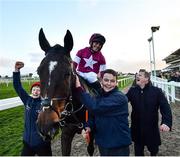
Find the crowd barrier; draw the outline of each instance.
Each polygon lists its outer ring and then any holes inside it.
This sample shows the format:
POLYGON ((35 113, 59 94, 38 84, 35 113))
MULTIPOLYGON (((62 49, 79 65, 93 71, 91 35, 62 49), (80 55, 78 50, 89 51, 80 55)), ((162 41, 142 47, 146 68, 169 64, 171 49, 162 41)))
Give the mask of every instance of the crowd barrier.
POLYGON ((158 87, 162 89, 167 98, 169 103, 171 102, 176 103, 176 102, 180 102, 180 82, 173 82, 175 81, 168 82, 168 80, 167 79, 163 79, 158 77, 152 76, 151 79, 151 83, 152 81, 153 85, 158 87))

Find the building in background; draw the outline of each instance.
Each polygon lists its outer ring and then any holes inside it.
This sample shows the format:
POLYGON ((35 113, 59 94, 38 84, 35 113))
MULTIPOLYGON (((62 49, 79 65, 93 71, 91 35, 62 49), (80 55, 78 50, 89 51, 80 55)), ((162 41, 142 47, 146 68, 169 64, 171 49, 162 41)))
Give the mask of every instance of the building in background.
POLYGON ((171 71, 169 70, 174 71, 179 70, 180 72, 180 49, 179 49, 174 52, 170 54, 170 55, 163 59, 164 62, 165 60, 166 64, 169 64, 169 66, 168 66, 164 69, 162 70, 165 71, 171 71))

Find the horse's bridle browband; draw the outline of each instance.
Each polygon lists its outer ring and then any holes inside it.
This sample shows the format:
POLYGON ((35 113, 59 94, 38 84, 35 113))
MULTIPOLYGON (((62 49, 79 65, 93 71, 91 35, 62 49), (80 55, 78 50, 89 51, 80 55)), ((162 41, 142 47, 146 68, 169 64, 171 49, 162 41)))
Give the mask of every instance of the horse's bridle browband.
POLYGON ((52 98, 51 100, 59 101, 66 100, 67 100, 67 97, 62 97, 64 98, 52 98))

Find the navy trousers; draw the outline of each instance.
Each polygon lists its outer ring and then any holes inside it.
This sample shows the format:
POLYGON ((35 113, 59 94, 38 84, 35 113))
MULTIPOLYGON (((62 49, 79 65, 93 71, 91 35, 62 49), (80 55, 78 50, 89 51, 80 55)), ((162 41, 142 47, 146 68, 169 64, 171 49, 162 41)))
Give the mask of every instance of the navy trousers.
POLYGON ((46 144, 40 145, 33 147, 29 146, 26 142, 23 142, 24 145, 23 146, 22 153, 21 151, 21 156, 36 156, 34 155, 43 156, 52 156, 51 144, 50 142, 46 144))
POLYGON ((99 151, 101 156, 129 156, 130 150, 129 151, 129 146, 117 148, 105 148, 98 146, 99 147, 99 151))

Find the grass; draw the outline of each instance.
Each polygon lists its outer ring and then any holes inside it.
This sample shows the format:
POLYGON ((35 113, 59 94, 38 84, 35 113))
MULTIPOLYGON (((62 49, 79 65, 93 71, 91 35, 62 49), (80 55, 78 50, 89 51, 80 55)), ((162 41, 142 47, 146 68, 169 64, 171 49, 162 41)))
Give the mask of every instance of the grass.
MULTIPOLYGON (((18 107, 17 107, 1 111, 0 112, 0 156, 18 156, 21 154, 22 146, 22 141, 24 126, 24 106, 20 106, 18 107)), ((14 83, 10 82, 8 83, 8 87, 6 83, 0 83, 0 99, 10 98, 12 97, 16 97, 17 95, 14 89, 13 84, 14 83)), ((34 81, 33 82, 26 81, 28 82, 22 82, 22 85, 25 90, 26 90, 28 94, 31 86, 34 81)))
POLYGON ((131 85, 133 81, 134 80, 132 80, 128 81, 125 85, 124 83, 123 85, 119 83, 118 86, 119 89, 122 90, 127 87, 131 85))
POLYGON ((18 107, 17 107, 2 111, 0 111, 0 150, 0 156, 15 156, 20 155, 20 153, 22 149, 22 138, 24 123, 23 115, 24 113, 24 106, 20 106, 18 107))
MULTIPOLYGON (((10 82, 8 83, 8 87, 6 83, 0 83, 0 99, 2 99, 16 97, 17 95, 14 89, 13 84, 14 83, 10 82)), ((25 90, 29 93, 29 90, 33 82, 31 82, 25 81, 27 82, 23 82, 22 85, 25 90)))

